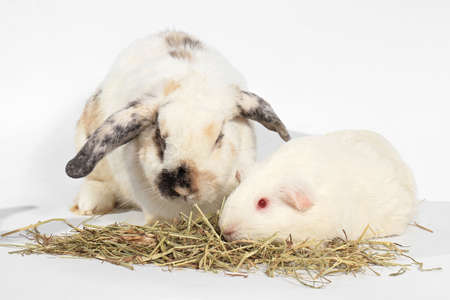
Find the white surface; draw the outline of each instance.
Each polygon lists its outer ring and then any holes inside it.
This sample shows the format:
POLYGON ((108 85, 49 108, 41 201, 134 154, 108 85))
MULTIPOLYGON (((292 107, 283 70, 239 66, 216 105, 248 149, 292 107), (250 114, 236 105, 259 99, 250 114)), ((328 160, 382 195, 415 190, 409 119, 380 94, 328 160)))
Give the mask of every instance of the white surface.
MULTIPOLYGON (((447 283, 450 276, 450 221, 450 203, 438 202, 426 202, 421 204, 418 222, 435 230, 435 234, 410 226, 405 235, 391 239, 409 247, 411 255, 424 263, 426 268, 440 266, 444 268, 442 271, 420 272, 413 266, 409 272, 397 277, 389 277, 388 273, 395 272, 398 268, 387 270, 374 268, 384 274, 378 277, 369 272, 359 275, 355 278, 351 275, 329 277, 334 282, 321 290, 314 290, 302 286, 291 279, 281 277, 275 278, 268 278, 261 272, 250 274, 248 278, 233 278, 223 275, 190 270, 165 272, 155 266, 142 266, 133 271, 113 265, 92 260, 55 258, 47 255, 31 256, 7 255, 7 249, 0 248, 0 299, 125 299, 144 298, 155 299, 276 299, 281 296, 285 299, 292 299, 308 297, 307 299, 370 299, 447 299, 447 283), (210 297, 211 292, 216 296, 210 297)), ((56 208, 52 205, 35 208, 20 207, 0 209, 0 217, 3 221, 0 225, 0 233, 28 223, 32 220, 66 216, 75 224, 82 221, 83 217, 74 217, 64 207, 56 208)), ((103 216, 97 223, 105 224, 121 220, 140 223, 141 217, 139 211, 103 216)), ((42 232, 60 232, 68 230, 66 225, 58 223, 41 226, 42 232)), ((0 239, 0 243, 18 242, 23 240, 14 236, 8 238, 0 239)))
POLYGON ((59 201, 67 202, 79 183, 64 176, 64 165, 74 154, 73 145, 74 127, 85 101, 105 75, 118 53, 135 39, 165 28, 178 28, 194 34, 223 53, 247 78, 250 89, 270 101, 288 128, 309 133, 318 133, 347 128, 377 130, 392 141, 415 172, 421 196, 431 201, 450 201, 447 195, 447 171, 450 166, 449 111, 450 87, 450 0, 316 1, 180 1, 112 1, 2 0, 0 4, 0 83, 1 113, 0 182, 4 195, 0 201, 15 204, 31 201, 41 203, 55 196, 50 192, 53 185, 64 185, 67 191, 59 201))

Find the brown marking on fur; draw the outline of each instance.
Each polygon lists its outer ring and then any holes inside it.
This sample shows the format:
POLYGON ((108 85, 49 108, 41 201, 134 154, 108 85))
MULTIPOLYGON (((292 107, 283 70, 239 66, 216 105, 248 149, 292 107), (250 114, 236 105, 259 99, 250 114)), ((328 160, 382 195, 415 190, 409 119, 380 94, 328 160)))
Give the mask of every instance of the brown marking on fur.
POLYGON ((216 123, 214 122, 213 122, 209 124, 204 128, 204 135, 209 139, 214 141, 217 137, 217 127, 218 127, 216 123))
POLYGON ((187 168, 189 171, 191 184, 190 187, 191 193, 195 193, 198 192, 198 184, 199 172, 194 162, 190 160, 186 160, 184 163, 184 164, 187 168))
POLYGON ((74 204, 76 205, 73 205, 70 209, 71 212, 75 213, 79 212, 79 209, 78 204, 74 204))
POLYGON ((166 121, 163 119, 158 119, 159 123, 160 130, 162 135, 166 136, 168 135, 166 129, 166 121))
POLYGON ((235 174, 235 178, 239 184, 240 182, 241 184, 241 176, 239 171, 237 170, 235 174))
POLYGON ((173 92, 181 86, 179 83, 173 80, 171 80, 165 85, 164 90, 164 96, 167 96, 173 92))
POLYGON ((163 161, 165 148, 165 140, 168 136, 161 131, 161 125, 166 124, 162 119, 161 121, 157 120, 159 126, 153 130, 153 128, 145 129, 134 139, 136 143, 138 151, 138 156, 140 161, 145 161, 146 156, 148 155, 148 151, 155 151, 156 155, 163 161), (157 132, 155 131, 159 130, 159 138, 157 132))
POLYGON ((230 150, 233 157, 235 157, 237 155, 237 151, 235 145, 232 143, 230 143, 230 150))
POLYGON ((135 139, 136 145, 137 150, 138 148, 138 156, 140 161, 145 162, 149 151, 150 151, 160 157, 161 161, 163 157, 163 153, 161 153, 161 149, 159 147, 155 142, 155 132, 152 130, 145 130, 135 139))
POLYGON ((207 182, 210 184, 215 184, 216 182, 216 175, 208 171, 201 171, 200 173, 199 171, 196 179, 198 180, 193 180, 193 182, 207 182))
POLYGON ((205 190, 207 190, 211 189, 216 190, 221 188, 219 184, 217 182, 217 178, 215 174, 209 171, 202 171, 194 170, 197 171, 192 173, 192 184, 191 189, 196 191, 197 192, 199 197, 203 196, 201 194, 201 193, 205 192, 198 187, 202 186, 205 187, 205 186, 209 187, 205 190))
POLYGON ((86 104, 77 125, 83 130, 86 136, 90 135, 100 126, 104 119, 100 107, 99 97, 101 94, 101 90, 100 90, 90 98, 86 104))
POLYGON ((147 129, 146 129, 138 135, 135 139, 136 147, 138 149, 137 153, 139 158, 139 161, 145 161, 145 157, 147 156, 147 152, 155 147, 153 140, 153 135, 151 130, 147 129))
POLYGON ((193 49, 198 48, 202 48, 202 45, 200 41, 194 38, 183 32, 179 31, 172 31, 168 33, 167 32, 165 39, 168 46, 174 48, 189 48, 193 49))
POLYGON ((100 211, 100 210, 94 208, 93 210, 85 211, 80 211, 77 203, 70 208, 70 210, 71 212, 77 215, 87 216, 98 215, 103 215, 111 212, 114 210, 114 206, 113 208, 109 208, 105 210, 100 211))
POLYGON ((191 60, 192 58, 192 56, 190 52, 186 50, 171 50, 173 51, 169 51, 169 55, 174 58, 179 59, 191 60))
POLYGON ((202 49, 203 47, 202 43, 198 40, 194 38, 183 32, 177 31, 173 31, 166 33, 165 40, 169 49, 169 55, 174 58, 179 59, 192 60, 192 51, 198 49, 202 49))
POLYGON ((186 33, 178 31, 174 31, 167 33, 165 40, 169 47, 177 47, 181 46, 182 42, 184 38, 188 37, 188 35, 186 33))

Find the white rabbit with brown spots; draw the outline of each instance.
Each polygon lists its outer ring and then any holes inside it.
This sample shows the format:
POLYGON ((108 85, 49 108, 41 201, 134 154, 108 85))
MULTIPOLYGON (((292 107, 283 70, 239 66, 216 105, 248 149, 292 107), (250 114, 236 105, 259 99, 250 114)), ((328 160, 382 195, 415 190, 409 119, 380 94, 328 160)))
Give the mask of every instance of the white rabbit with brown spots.
POLYGON ((361 235, 366 226, 371 226, 365 237, 397 235, 403 232, 415 213, 417 204, 415 181, 411 171, 388 141, 374 132, 349 130, 336 132, 321 136, 311 136, 294 139, 283 145, 266 160, 256 165, 233 193, 226 200, 219 224, 226 238, 232 240, 247 238, 256 239, 266 238, 278 232, 278 238, 283 239, 291 235, 294 240, 314 239, 330 239, 336 237, 355 239, 361 235))
POLYGON ((188 212, 196 202, 206 212, 218 209, 222 200, 238 185, 240 177, 255 160, 255 136, 249 119, 259 122, 267 128, 278 133, 284 141, 290 140, 288 132, 269 104, 258 96, 247 91, 244 79, 219 53, 186 33, 174 31, 167 31, 136 41, 120 55, 93 97, 87 102, 77 126, 76 143, 79 153, 66 165, 66 173, 73 178, 86 177, 76 200, 75 211, 82 214, 102 214, 124 203, 132 204, 142 209, 148 221, 177 217, 180 212, 188 212))

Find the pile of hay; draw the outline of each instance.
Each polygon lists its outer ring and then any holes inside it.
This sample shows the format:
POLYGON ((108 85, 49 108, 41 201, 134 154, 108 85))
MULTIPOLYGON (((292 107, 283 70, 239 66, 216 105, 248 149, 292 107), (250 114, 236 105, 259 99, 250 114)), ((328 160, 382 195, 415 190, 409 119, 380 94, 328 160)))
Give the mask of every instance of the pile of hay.
POLYGON ((328 276, 339 273, 352 274, 369 270, 379 275, 372 267, 377 266, 388 267, 397 266, 400 270, 390 275, 398 275, 404 273, 409 264, 399 264, 398 259, 403 256, 409 258, 422 269, 422 265, 405 254, 407 250, 397 243, 375 240, 364 240, 363 235, 357 240, 351 241, 338 238, 327 241, 309 240, 294 244, 289 238, 283 242, 275 242, 275 236, 262 241, 243 240, 227 242, 222 239, 218 226, 219 212, 213 216, 207 217, 196 207, 199 213, 197 217, 183 215, 174 223, 160 223, 144 226, 139 226, 119 223, 106 226, 86 225, 78 227, 68 223, 63 219, 52 219, 19 229, 4 235, 25 230, 32 242, 22 245, 7 245, 21 248, 20 250, 9 252, 23 254, 49 254, 75 257, 92 258, 133 269, 133 265, 152 264, 169 268, 188 268, 214 272, 222 271, 231 276, 247 276, 248 272, 263 267, 269 277, 279 274, 295 278, 300 283, 315 288, 322 287, 330 282, 328 276), (72 228, 70 233, 62 235, 46 235, 39 232, 37 226, 54 221, 64 221, 72 228))

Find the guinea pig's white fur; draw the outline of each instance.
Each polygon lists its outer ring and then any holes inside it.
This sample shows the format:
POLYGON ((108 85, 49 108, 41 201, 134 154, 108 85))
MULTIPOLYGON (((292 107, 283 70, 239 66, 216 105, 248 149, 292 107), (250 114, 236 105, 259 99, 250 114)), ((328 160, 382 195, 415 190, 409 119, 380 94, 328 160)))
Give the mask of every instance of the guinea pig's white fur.
POLYGON ((267 102, 254 94, 247 92, 245 82, 240 73, 219 53, 188 34, 176 31, 166 31, 135 42, 121 54, 93 97, 87 103, 77 126, 76 143, 78 155, 66 165, 66 174, 75 178, 87 176, 76 199, 75 211, 82 214, 101 214, 109 211, 117 204, 130 203, 142 209, 148 221, 177 217, 179 213, 189 211, 195 202, 206 212, 217 209, 222 200, 237 186, 241 174, 255 161, 255 139, 253 129, 248 119, 256 120, 271 130, 277 131, 286 141, 290 136, 267 102))
POLYGON ((400 235, 414 216, 417 204, 415 181, 411 171, 388 141, 378 134, 368 131, 337 131, 336 132, 320 136, 311 136, 294 139, 283 145, 268 159, 256 165, 233 193, 226 200, 220 219, 220 226, 226 238, 233 240, 245 238, 258 239, 267 237, 277 232, 280 239, 287 238, 290 233, 294 240, 303 240, 308 238, 325 239, 344 236, 344 231, 349 239, 357 239, 368 224, 371 228, 364 237, 400 235), (266 205, 263 209, 257 204, 263 197, 266 205))

